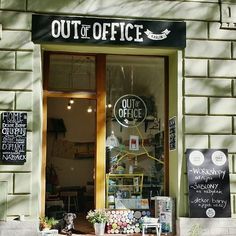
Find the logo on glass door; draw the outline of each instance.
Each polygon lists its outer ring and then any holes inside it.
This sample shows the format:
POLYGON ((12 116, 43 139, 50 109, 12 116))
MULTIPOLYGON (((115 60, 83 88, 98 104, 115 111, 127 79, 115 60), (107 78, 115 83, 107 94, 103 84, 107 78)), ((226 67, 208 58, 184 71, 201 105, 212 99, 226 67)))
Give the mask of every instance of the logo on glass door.
POLYGON ((125 127, 132 127, 140 125, 145 119, 147 115, 147 108, 145 102, 139 97, 130 93, 119 98, 116 102, 114 108, 114 114, 115 118, 119 123, 120 124, 125 127))

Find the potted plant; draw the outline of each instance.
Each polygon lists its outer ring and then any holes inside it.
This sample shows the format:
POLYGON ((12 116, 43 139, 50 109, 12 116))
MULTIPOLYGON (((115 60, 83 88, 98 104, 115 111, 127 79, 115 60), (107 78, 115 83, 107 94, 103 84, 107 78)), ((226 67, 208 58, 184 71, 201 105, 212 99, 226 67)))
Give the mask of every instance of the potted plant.
POLYGON ((44 230, 49 230, 55 225, 59 222, 58 221, 52 217, 51 218, 45 217, 40 217, 39 220, 39 227, 41 231, 44 230))
POLYGON ((94 225, 95 233, 95 235, 104 235, 105 227, 105 225, 108 219, 108 216, 105 210, 103 209, 96 209, 94 210, 90 210, 87 214, 86 219, 91 223, 94 225))

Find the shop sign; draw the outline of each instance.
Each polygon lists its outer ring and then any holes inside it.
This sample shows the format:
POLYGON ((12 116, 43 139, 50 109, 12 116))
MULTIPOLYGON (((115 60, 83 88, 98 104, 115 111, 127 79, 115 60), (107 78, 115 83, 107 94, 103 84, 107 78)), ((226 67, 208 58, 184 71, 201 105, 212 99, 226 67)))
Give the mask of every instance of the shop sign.
POLYGON ((77 17, 61 16, 54 16, 34 14, 32 16, 32 41, 36 43, 50 42, 71 43, 105 44, 126 45, 152 46, 185 48, 186 44, 186 23, 184 22, 139 20, 131 20, 108 18, 77 17))
POLYGON ((145 102, 139 97, 130 93, 119 98, 116 102, 114 106, 114 114, 115 118, 119 123, 120 124, 125 127, 134 127, 140 125, 145 119, 147 115, 147 108, 145 102))
POLYGON ((25 162, 26 160, 26 148, 27 126, 27 113, 13 112, 3 112, 1 118, 2 118, 1 139, 1 160, 4 162, 8 162, 16 164, 21 164, 25 162))
POLYGON ((172 151, 176 149, 176 117, 171 117, 173 118, 169 119, 169 150, 172 151))
POLYGON ((190 217, 194 218, 198 218, 231 217, 230 195, 229 174, 228 159, 227 157, 228 153, 227 149, 187 149, 187 164, 189 196, 189 203, 190 217))

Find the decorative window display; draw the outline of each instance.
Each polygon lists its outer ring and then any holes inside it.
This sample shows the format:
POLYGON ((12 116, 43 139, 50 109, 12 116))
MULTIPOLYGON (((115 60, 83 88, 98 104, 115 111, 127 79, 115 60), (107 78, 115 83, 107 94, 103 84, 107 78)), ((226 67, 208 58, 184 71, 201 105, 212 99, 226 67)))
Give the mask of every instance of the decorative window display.
POLYGON ((152 196, 157 196, 164 195, 164 165, 165 161, 164 152, 164 126, 165 114, 164 109, 165 67, 165 63, 163 58, 128 56, 107 56, 107 138, 106 142, 107 150, 106 154, 107 166, 106 191, 106 206, 110 209, 149 209, 149 201, 152 196))

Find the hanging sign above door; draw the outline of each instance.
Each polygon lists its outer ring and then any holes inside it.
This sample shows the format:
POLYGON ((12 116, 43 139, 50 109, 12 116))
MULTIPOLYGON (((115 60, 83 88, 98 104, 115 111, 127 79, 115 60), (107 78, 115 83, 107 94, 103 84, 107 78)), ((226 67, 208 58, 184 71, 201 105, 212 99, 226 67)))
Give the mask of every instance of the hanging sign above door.
POLYGON ((32 14, 32 41, 36 43, 50 42, 67 43, 78 43, 99 44, 128 45, 147 46, 170 47, 185 48, 186 44, 186 22, 157 21, 143 20, 131 20, 108 18, 77 17, 40 15, 38 14, 32 14))

